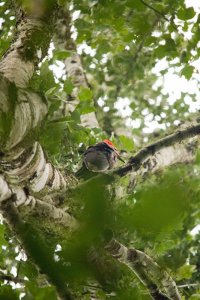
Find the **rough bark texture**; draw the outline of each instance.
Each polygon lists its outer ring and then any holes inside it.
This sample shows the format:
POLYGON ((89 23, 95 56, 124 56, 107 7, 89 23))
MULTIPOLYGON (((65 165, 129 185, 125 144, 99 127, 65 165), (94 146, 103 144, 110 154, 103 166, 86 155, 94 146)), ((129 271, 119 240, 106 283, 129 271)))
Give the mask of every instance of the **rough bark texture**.
POLYGON ((22 243, 24 248, 26 252, 31 258, 36 265, 42 273, 47 275, 48 281, 53 284, 56 288, 60 299, 67 300, 73 300, 71 293, 68 288, 66 281, 63 277, 51 254, 47 245, 42 237, 38 233, 33 226, 28 226, 30 225, 24 222, 19 213, 13 202, 13 198, 8 199, 0 204, 0 207, 3 213, 4 218, 6 219, 11 228, 13 232, 15 232, 22 243), (36 248, 40 255, 35 255, 35 250, 36 248))
POLYGON ((26 149, 19 147, 14 151, 9 152, 8 154, 3 157, 1 164, 6 175, 10 182, 15 183, 19 183, 22 185, 28 187, 29 191, 35 194, 39 193, 41 195, 47 193, 52 193, 66 188, 66 182, 60 171, 56 169, 53 165, 46 160, 43 150, 41 146, 37 141, 34 144, 26 149))
POLYGON ((185 129, 179 130, 174 133, 163 138, 141 149, 135 156, 130 158, 128 164, 116 171, 116 174, 123 176, 132 171, 139 169, 143 162, 147 160, 148 158, 153 156, 157 153, 162 150, 167 150, 167 152, 163 153, 163 162, 164 166, 169 164, 170 160, 173 164, 173 161, 178 161, 178 158, 181 162, 185 159, 183 158, 187 159, 186 152, 189 154, 191 146, 190 145, 182 147, 180 144, 178 149, 176 144, 182 142, 187 139, 200 135, 200 124, 196 124, 192 125, 185 129), (171 146, 175 147, 173 149, 167 148, 171 146))
POLYGON ((17 31, 15 41, 11 46, 0 62, 0 71, 1 75, 0 80, 1 84, 0 91, 0 117, 2 125, 0 131, 1 159, 1 166, 7 180, 13 184, 19 184, 28 188, 29 192, 35 194, 40 193, 40 195, 62 190, 66 188, 66 183, 61 173, 51 163, 47 162, 42 148, 38 142, 33 143, 34 135, 34 129, 38 127, 45 116, 48 110, 46 101, 44 97, 26 88, 37 64, 47 52, 52 31, 52 25, 50 26, 52 20, 53 8, 56 4, 45 7, 43 0, 40 4, 42 6, 36 8, 35 2, 30 1, 31 6, 24 10, 17 9, 18 16, 17 31))
MULTIPOLYGON (((15 40, 0 62, 0 144, 1 148, 0 159, 1 174, 0 179, 0 199, 1 211, 13 230, 17 233, 28 253, 32 255, 29 245, 34 240, 28 240, 25 234, 26 224, 21 217, 25 206, 29 208, 29 214, 45 217, 68 229, 74 229, 78 226, 76 220, 68 213, 55 206, 56 202, 54 196, 60 193, 71 185, 51 163, 47 161, 41 145, 34 138, 34 131, 40 124, 47 112, 47 104, 44 97, 28 89, 28 84, 39 62, 46 53, 52 33, 52 18, 56 1, 51 6, 46 5, 47 1, 30 1, 31 6, 17 10, 18 20, 15 40)), ((183 131, 178 132, 163 139, 141 150, 131 159, 127 165, 115 171, 113 174, 123 176, 131 172, 131 185, 137 176, 144 176, 145 170, 154 171, 162 167, 168 166, 178 162, 190 162, 194 160, 197 144, 194 139, 182 145, 177 143, 200 134, 200 125, 196 125, 183 131)), ((129 266, 138 276, 141 281, 146 285, 154 299, 167 295, 168 299, 181 299, 174 282, 168 274, 164 271, 147 255, 135 249, 129 249, 113 240, 107 248, 113 256, 129 266)), ((68 111, 72 111, 78 102, 77 97, 80 86, 88 86, 80 58, 76 53, 72 51, 72 56, 65 61, 67 75, 70 77, 75 87, 67 108, 68 111)), ((58 278, 52 277, 43 262, 35 260, 43 272, 47 274, 51 282, 56 286, 60 296, 64 299, 72 299, 65 281, 58 273, 58 278)), ((63 47, 68 50, 75 50, 70 35, 69 18, 67 17, 65 22, 61 17, 62 28, 60 37, 63 38, 66 34, 67 40, 63 47)), ((91 127, 98 127, 95 113, 82 116, 82 125, 91 127)), ((55 265, 52 261, 52 267, 55 272, 55 265)), ((40 250, 45 252, 45 248, 40 250)))
MULTIPOLYGON (((200 140, 198 136, 200 134, 199 130, 200 126, 199 124, 192 124, 191 126, 187 127, 176 132, 171 135, 169 135, 162 139, 143 148, 134 156, 129 158, 129 162, 125 165, 117 169, 111 171, 107 174, 110 176, 110 180, 108 182, 108 186, 113 180, 113 189, 112 187, 113 196, 118 199, 122 198, 132 191, 137 183, 146 178, 150 175, 158 171, 161 171, 177 164, 184 164, 191 163, 195 162, 196 156, 197 151, 199 146, 200 140), (122 183, 120 185, 121 179, 122 183)), ((102 174, 103 175, 96 175, 100 178, 106 175, 102 174)))
POLYGON ((132 157, 130 157, 128 164, 127 164, 112 172, 114 175, 118 175, 122 178, 127 176, 128 180, 128 184, 124 185, 116 185, 115 194, 116 198, 121 198, 128 193, 133 191, 134 188, 138 181, 144 180, 149 175, 154 173, 165 169, 177 164, 182 164, 193 163, 196 158, 196 154, 199 146, 200 138, 199 140, 200 128, 200 124, 192 124, 191 126, 181 129, 176 132, 161 139, 143 148, 137 153, 132 157))
POLYGON ((54 206, 53 200, 49 197, 46 199, 40 200, 31 195, 27 194, 27 190, 14 185, 8 185, 7 181, 5 180, 3 176, 0 176, 0 203, 3 203, 11 198, 13 203, 15 207, 19 209, 20 212, 20 206, 25 206, 29 208, 29 215, 37 215, 42 217, 46 217, 47 219, 52 220, 51 219, 65 227, 72 229, 74 229, 77 227, 77 223, 73 217, 63 210, 54 206))
POLYGON ((138 277, 143 284, 147 287, 150 293, 154 300, 154 294, 157 298, 158 291, 160 291, 160 298, 161 300, 163 295, 166 295, 166 299, 177 300, 181 300, 181 297, 178 291, 175 283, 166 271, 162 270, 155 261, 143 252, 140 251, 133 248, 128 248, 121 244, 115 240, 111 240, 109 244, 105 247, 112 255, 112 256, 128 266, 138 277))
MULTIPOLYGON (((0 162, 1 173, 4 173, 0 177, 0 208, 2 213, 12 230, 16 232, 25 249, 42 271, 48 276, 50 281, 55 285, 59 294, 65 299, 72 299, 66 285, 62 278, 55 278, 49 270, 48 265, 48 257, 46 262, 40 261, 31 251, 31 244, 37 243, 35 236, 36 233, 29 224, 23 216, 32 215, 45 223, 45 218, 49 223, 52 219, 60 227, 71 229, 76 227, 76 221, 66 212, 54 206, 54 198, 52 195, 65 189, 66 183, 61 173, 51 163, 47 162, 42 148, 38 142, 34 142, 34 129, 39 126, 47 111, 47 104, 44 97, 34 92, 27 88, 36 67, 47 51, 52 33, 52 18, 56 5, 56 1, 31 1, 23 3, 28 7, 17 8, 16 36, 14 41, 0 62, 0 129, 0 143, 1 147, 0 162), (27 234, 27 228, 34 231, 34 234, 27 234), (24 215, 24 207, 27 208, 24 215), (49 197, 44 197, 47 193, 49 197), (29 208, 29 214, 26 213, 29 208)), ((38 243, 38 251, 47 251, 44 243, 44 250, 38 243)), ((49 261, 49 262, 55 270, 55 263, 49 261)), ((51 228, 52 235, 55 226, 51 228)), ((55 228, 55 236, 57 232, 55 228)))
MULTIPOLYGON (((0 78, 1 86, 0 90, 2 103, 0 112, 2 118, 6 119, 6 132, 7 136, 5 145, 3 144, 1 138, 1 146, 8 150, 19 144, 29 132, 39 125, 41 121, 47 113, 47 104, 42 96, 37 94, 26 88, 38 63, 46 52, 47 51, 51 34, 50 26, 46 19, 41 18, 47 15, 41 16, 43 9, 39 7, 38 9, 40 12, 39 16, 32 15, 26 11, 18 9, 17 12, 19 16, 16 25, 16 36, 14 41, 0 62, 0 78)), ((33 12, 35 15, 34 6, 33 6, 33 12)))
POLYGON ((26 87, 33 74, 34 70, 38 63, 46 53, 48 48, 51 36, 51 32, 52 28, 50 29, 52 18, 52 12, 55 7, 55 3, 50 4, 46 6, 43 1, 39 3, 38 1, 35 3, 31 0, 27 7, 22 8, 16 7, 16 14, 17 18, 16 29, 15 41, 11 45, 9 49, 4 56, 0 62, 0 71, 10 82, 14 82, 17 87, 24 88, 26 87))
MULTIPOLYGON (((64 62, 65 66, 65 70, 68 78, 70 78, 74 86, 72 93, 68 96, 67 103, 62 103, 61 111, 63 115, 66 115, 73 111, 79 103, 78 94, 81 87, 85 87, 90 88, 87 78, 82 65, 81 57, 77 53, 76 46, 71 36, 71 18, 70 13, 66 7, 62 7, 59 11, 58 16, 54 38, 55 43, 60 49, 64 49, 70 51, 71 51, 71 55, 64 62)), ((83 115, 81 115, 81 126, 92 128, 99 127, 98 120, 97 120, 95 112, 91 112, 83 115)))

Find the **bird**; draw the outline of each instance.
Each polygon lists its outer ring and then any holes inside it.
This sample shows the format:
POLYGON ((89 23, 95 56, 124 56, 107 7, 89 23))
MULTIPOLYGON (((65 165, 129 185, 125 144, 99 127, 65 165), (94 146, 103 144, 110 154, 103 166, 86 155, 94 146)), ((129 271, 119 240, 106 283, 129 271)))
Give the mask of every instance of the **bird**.
POLYGON ((82 166, 75 174, 77 178, 83 178, 87 179, 93 176, 94 175, 93 173, 105 172, 106 171, 112 169, 117 162, 117 158, 118 159, 124 162, 123 160, 120 156, 119 152, 116 148, 112 142, 107 139, 105 139, 105 140, 87 148, 83 155, 83 162, 82 166))

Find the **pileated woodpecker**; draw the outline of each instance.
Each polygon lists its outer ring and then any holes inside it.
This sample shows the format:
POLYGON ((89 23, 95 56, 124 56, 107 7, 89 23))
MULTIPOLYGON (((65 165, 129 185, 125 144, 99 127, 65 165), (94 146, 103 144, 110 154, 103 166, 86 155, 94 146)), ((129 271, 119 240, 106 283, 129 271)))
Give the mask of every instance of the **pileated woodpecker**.
POLYGON ((119 159, 124 162, 120 156, 118 151, 112 142, 106 139, 101 142, 98 143, 93 146, 89 146, 85 152, 84 151, 83 163, 82 167, 75 173, 76 177, 80 178, 82 177, 86 179, 92 176, 92 172, 103 172, 105 171, 113 168, 117 161, 117 159, 119 159))

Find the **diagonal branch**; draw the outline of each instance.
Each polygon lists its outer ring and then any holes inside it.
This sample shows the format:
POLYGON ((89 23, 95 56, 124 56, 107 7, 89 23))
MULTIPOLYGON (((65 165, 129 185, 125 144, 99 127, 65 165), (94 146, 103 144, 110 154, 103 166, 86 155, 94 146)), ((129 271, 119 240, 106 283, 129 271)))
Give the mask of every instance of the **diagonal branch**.
POLYGON ((161 12, 147 3, 145 1, 141 0, 139 1, 144 4, 144 5, 152 10, 157 14, 163 17, 166 21, 170 22, 170 20, 166 17, 164 13, 161 12))
POLYGON ((148 289, 152 299, 159 299, 159 300, 163 299, 181 300, 181 297, 176 286, 176 284, 167 272, 161 269, 161 267, 151 258, 145 253, 140 251, 133 248, 128 248, 121 244, 116 240, 112 239, 105 248, 112 254, 112 256, 129 267, 136 275, 139 279, 148 289))
POLYGON ((190 138, 194 137, 200 134, 200 124, 196 124, 198 125, 192 125, 188 127, 185 129, 179 130, 174 133, 167 136, 147 146, 142 149, 135 155, 129 159, 129 163, 126 165, 114 171, 113 173, 118 175, 120 176, 124 176, 128 173, 132 171, 137 171, 141 166, 144 161, 150 157, 154 156, 158 151, 181 142, 182 142, 187 139, 190 138))

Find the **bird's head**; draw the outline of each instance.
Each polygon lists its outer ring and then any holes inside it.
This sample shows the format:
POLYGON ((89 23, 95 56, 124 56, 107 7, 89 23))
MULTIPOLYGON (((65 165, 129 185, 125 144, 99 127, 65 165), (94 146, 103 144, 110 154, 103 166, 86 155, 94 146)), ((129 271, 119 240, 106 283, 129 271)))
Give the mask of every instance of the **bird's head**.
POLYGON ((117 150, 113 143, 110 141, 106 139, 102 141, 115 151, 117 151, 117 150))
POLYGON ((116 147, 114 145, 110 140, 105 139, 104 141, 103 139, 103 141, 106 145, 112 149, 113 149, 113 150, 117 155, 118 159, 122 161, 122 162, 126 162, 120 157, 120 154, 116 147))

